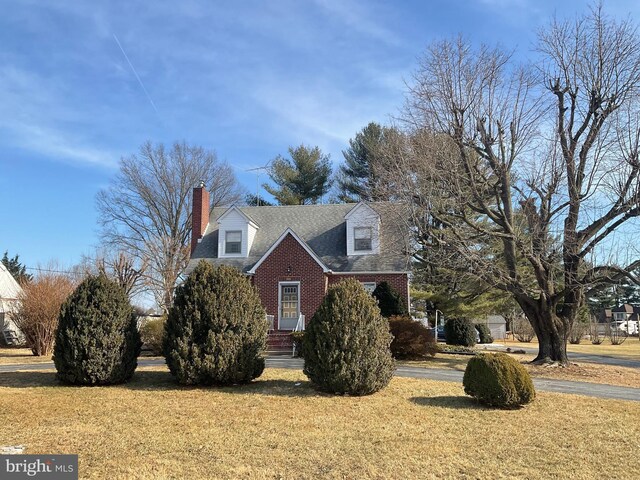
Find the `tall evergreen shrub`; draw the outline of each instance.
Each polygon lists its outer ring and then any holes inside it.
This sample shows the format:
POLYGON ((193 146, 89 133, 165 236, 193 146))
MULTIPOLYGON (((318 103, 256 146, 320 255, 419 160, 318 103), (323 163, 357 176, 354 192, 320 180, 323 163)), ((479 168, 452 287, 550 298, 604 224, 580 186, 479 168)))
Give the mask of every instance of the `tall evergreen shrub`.
POLYGON ((257 291, 237 269, 227 266, 215 267, 202 260, 181 286, 177 288, 173 306, 170 310, 165 326, 163 349, 167 363, 171 372, 180 384, 223 385, 246 383, 260 376, 264 369, 264 359, 262 355, 266 347, 267 321, 257 291))
POLYGON ((141 342, 132 308, 126 294, 120 286, 103 275, 87 277, 68 298, 61 307, 56 335, 53 358, 57 371, 57 376, 62 382, 81 385, 102 385, 126 382, 132 377, 137 365, 137 358, 140 352, 141 342))
POLYGON ((391 379, 394 369, 394 363, 390 349, 391 337, 388 321, 382 316, 374 298, 365 291, 360 282, 354 279, 347 279, 331 287, 310 322, 304 336, 303 347, 303 354, 305 361, 304 372, 320 390, 339 394, 364 395, 373 393, 385 387, 391 379))
POLYGON ((401 316, 407 314, 407 308, 400 294, 387 282, 383 281, 378 284, 372 294, 378 301, 378 305, 383 316, 387 318, 393 316, 401 316))

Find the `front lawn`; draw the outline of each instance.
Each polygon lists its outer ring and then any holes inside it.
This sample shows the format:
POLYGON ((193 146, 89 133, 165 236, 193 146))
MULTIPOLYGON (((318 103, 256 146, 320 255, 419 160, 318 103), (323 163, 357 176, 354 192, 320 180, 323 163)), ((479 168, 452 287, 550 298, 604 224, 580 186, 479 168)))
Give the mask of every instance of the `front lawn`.
MULTIPOLYGON (((603 343, 599 345, 593 345, 588 339, 583 339, 581 343, 576 345, 567 343, 567 351, 570 353, 576 353, 608 356, 640 360, 640 342, 638 337, 629 336, 621 345, 612 345, 609 339, 605 339, 603 343)), ((515 349, 524 347, 531 348, 539 348, 536 338, 531 343, 519 342, 516 340, 498 340, 494 343, 502 344, 515 349)))
POLYGON ((175 385, 165 368, 140 368, 131 384, 113 387, 61 387, 55 381, 54 372, 0 373, 0 445, 26 444, 27 453, 79 453, 81 477, 110 478, 440 478, 594 478, 603 474, 608 478, 640 478, 640 456, 627 454, 622 461, 619 453, 637 450, 639 404, 541 392, 534 404, 517 411, 487 410, 465 397, 460 384, 424 380, 394 378, 388 388, 372 396, 359 398, 324 395, 313 390, 301 372, 270 369, 251 385, 232 388, 182 388, 175 385))
POLYGON ((39 363, 51 362, 51 356, 34 356, 29 348, 10 348, 0 347, 0 365, 16 364, 39 363))

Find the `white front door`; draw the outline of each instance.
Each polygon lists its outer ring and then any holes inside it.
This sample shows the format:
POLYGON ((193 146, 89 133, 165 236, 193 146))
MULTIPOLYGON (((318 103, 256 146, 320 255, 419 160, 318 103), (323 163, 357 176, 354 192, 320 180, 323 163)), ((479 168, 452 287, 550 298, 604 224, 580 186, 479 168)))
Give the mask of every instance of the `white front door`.
POLYGON ((279 324, 278 326, 279 330, 293 330, 297 324, 300 312, 300 283, 279 283, 279 324))

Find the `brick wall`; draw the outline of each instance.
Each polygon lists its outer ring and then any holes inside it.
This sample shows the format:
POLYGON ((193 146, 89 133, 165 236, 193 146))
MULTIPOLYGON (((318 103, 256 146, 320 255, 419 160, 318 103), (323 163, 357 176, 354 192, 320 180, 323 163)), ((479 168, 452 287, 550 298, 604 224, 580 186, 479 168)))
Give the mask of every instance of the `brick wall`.
POLYGON ((354 274, 334 275, 330 275, 328 281, 329 285, 333 285, 343 279, 348 278, 354 278, 363 283, 372 282, 378 283, 385 281, 388 283, 399 293, 406 303, 409 299, 408 280, 407 274, 362 274, 352 273, 354 274))
POLYGON ((262 302, 267 314, 274 315, 274 326, 278 327, 278 296, 279 282, 294 281, 300 281, 300 303, 301 311, 308 323, 318 307, 326 291, 326 277, 322 269, 318 264, 296 240, 289 233, 257 269, 253 277, 253 282, 258 289, 262 302))

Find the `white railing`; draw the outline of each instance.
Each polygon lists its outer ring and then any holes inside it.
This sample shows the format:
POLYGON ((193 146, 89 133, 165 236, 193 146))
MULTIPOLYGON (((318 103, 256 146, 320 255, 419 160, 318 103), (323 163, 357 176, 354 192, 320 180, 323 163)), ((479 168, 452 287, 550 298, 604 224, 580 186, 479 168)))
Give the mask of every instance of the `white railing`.
POLYGON ((300 314, 296 325, 293 331, 304 331, 305 327, 305 316, 301 314, 300 314))
MULTIPOLYGON (((301 314, 300 313, 298 320, 298 321, 293 331, 296 332, 304 331, 305 329, 305 316, 301 314)), ((292 350, 292 357, 296 357, 296 344, 294 340, 292 350)))
POLYGON ((268 331, 273 331, 274 329, 274 315, 266 315, 266 319, 268 323, 268 331))

